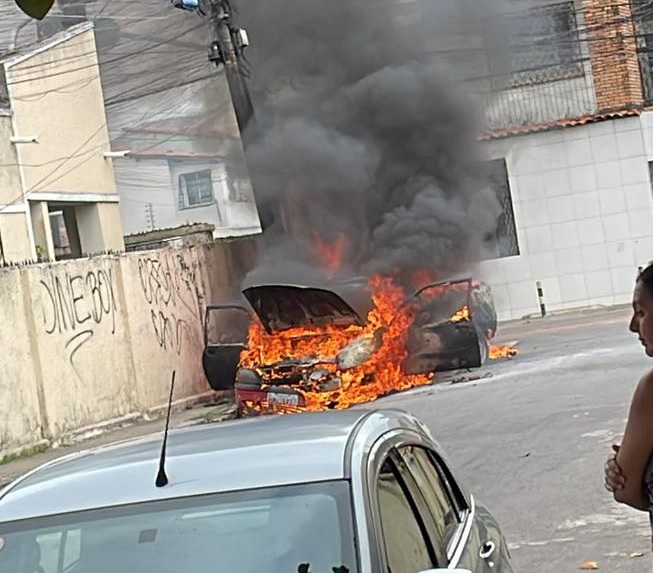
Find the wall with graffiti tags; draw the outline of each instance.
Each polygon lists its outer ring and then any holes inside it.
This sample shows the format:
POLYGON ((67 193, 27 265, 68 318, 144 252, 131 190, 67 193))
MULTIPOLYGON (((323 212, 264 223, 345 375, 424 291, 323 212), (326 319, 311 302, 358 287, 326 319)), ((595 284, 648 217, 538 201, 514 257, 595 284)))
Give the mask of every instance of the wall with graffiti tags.
POLYGON ((41 265, 23 270, 27 278, 35 322, 35 336, 41 370, 42 385, 50 432, 54 435, 91 425, 97 421, 121 417, 134 411, 137 404, 134 392, 134 370, 130 359, 131 343, 121 278, 120 259, 115 256, 59 264, 41 265))
POLYGON ((140 342, 133 345, 133 360, 138 402, 148 407, 155 407, 165 403, 168 393, 167 382, 173 369, 181 365, 177 370, 177 391, 188 397, 208 390, 202 370, 204 295, 202 283, 199 251, 185 249, 152 251, 122 260, 127 293, 126 306, 130 319, 132 337, 140 342))
POLYGON ((0 295, 6 304, 0 306, 0 342, 6 357, 0 366, 0 457, 9 450, 139 414, 164 406, 173 369, 177 371, 175 401, 210 392, 202 368, 204 307, 231 297, 249 263, 240 244, 232 247, 226 242, 181 249, 167 249, 46 264, 0 270, 0 295))

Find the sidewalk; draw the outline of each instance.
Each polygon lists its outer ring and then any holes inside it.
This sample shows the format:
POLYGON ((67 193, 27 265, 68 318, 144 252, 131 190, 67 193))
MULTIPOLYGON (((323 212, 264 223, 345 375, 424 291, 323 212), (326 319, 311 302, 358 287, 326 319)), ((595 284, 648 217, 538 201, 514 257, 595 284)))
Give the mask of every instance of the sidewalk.
MULTIPOLYGON (((23 457, 0 465, 0 488, 21 475, 45 463, 65 455, 113 443, 147 436, 151 434, 162 433, 165 426, 164 416, 148 421, 143 420, 108 429, 98 434, 55 448, 27 457, 23 457)), ((185 427, 226 420, 234 417, 235 409, 233 403, 226 400, 217 404, 200 404, 193 407, 173 410, 170 425, 171 429, 185 427)))

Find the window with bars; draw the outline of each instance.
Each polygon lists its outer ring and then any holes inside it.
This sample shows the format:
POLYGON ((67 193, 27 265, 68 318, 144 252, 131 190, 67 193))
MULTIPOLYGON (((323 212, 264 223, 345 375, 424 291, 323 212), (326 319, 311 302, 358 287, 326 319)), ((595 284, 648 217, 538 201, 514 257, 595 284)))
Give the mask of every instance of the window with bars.
POLYGON ((215 198, 213 186, 212 173, 210 169, 180 174, 179 177, 179 209, 185 209, 212 204, 215 202, 215 198))
POLYGON ((573 0, 511 13, 505 20, 508 43, 508 54, 497 55, 502 61, 497 64, 507 73, 507 77, 496 77, 497 81, 508 87, 525 86, 584 76, 584 71, 576 13, 573 0))
POLYGON ((631 8, 635 30, 635 37, 637 44, 637 50, 645 99, 645 103, 650 106, 653 102, 653 12, 651 8, 650 0, 631 0, 631 8))
POLYGON ((520 255, 512 198, 505 159, 499 159, 486 163, 488 182, 490 186, 494 191, 501 207, 501 211, 497 224, 495 232, 487 236, 485 242, 485 259, 491 259, 520 255))

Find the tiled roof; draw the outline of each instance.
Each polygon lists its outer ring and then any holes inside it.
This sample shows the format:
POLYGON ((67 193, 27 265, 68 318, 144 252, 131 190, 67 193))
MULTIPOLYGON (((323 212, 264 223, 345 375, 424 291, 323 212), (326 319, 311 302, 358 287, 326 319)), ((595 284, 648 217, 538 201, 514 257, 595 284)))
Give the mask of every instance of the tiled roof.
POLYGON ((201 152, 177 150, 163 150, 151 149, 153 150, 137 151, 139 150, 130 151, 127 156, 131 158, 151 159, 162 158, 173 158, 196 159, 224 159, 224 155, 219 153, 201 152))
POLYGON ((479 138, 481 140, 493 140, 513 136, 524 135, 568 127, 572 127, 616 119, 629 117, 633 117, 641 115, 642 109, 626 109, 622 110, 582 116, 574 118, 562 119, 554 121, 520 126, 515 126, 494 130, 488 130, 482 133, 479 138))
POLYGON ((202 125, 192 124, 184 126, 175 125, 176 120, 182 120, 185 118, 174 118, 174 121, 167 122, 163 121, 157 124, 149 124, 126 128, 125 132, 147 134, 180 135, 215 137, 238 138, 237 126, 220 128, 206 125, 202 125))

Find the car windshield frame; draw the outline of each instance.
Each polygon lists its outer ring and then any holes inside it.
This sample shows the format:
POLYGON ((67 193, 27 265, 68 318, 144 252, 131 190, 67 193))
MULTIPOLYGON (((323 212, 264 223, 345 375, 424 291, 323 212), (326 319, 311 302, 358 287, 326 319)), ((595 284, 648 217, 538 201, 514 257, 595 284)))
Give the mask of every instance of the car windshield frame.
MULTIPOLYGON (((258 502, 271 504, 284 499, 294 503, 308 496, 321 496, 334 500, 336 508, 333 513, 337 518, 340 547, 343 563, 334 563, 324 572, 311 563, 309 569, 301 569, 308 561, 300 561, 289 570, 273 571, 273 565, 269 566, 270 573, 297 573, 304 570, 313 573, 331 573, 336 570, 346 573, 356 573, 360 570, 358 550, 354 531, 354 515, 349 481, 343 479, 214 493, 141 502, 125 505, 93 508, 88 510, 36 517, 20 520, 0 523, 0 569, 2 568, 3 554, 9 550, 13 536, 28 534, 22 542, 35 542, 39 535, 60 534, 64 540, 66 532, 73 530, 85 531, 94 526, 103 525, 109 531, 113 523, 132 518, 137 524, 139 517, 144 524, 140 534, 155 535, 147 525, 158 514, 168 519, 202 519, 201 515, 228 513, 239 515, 239 507, 230 510, 231 505, 239 505, 242 513, 253 512, 247 506, 258 502)), ((64 564, 61 555, 66 549, 61 540, 56 550, 59 555, 57 568, 53 571, 49 569, 38 569, 48 573, 66 573, 77 568, 64 564)), ((320 513, 317 519, 321 524, 320 529, 313 530, 317 541, 323 536, 323 527, 334 527, 333 518, 328 523, 323 519, 324 513, 320 513)), ((259 539, 248 539, 242 548, 245 552, 262 548, 259 539)), ((207 556, 217 551, 213 545, 207 548, 207 556)), ((290 522, 289 527, 283 534, 287 537, 292 533, 292 527, 290 522)), ((152 561, 151 573, 157 570, 157 562, 152 561)), ((311 514, 310 523, 316 523, 316 518, 311 514)), ((150 569, 142 570, 138 573, 150 573, 150 569)), ((142 542, 139 536, 138 543, 147 543, 148 539, 142 542)))

